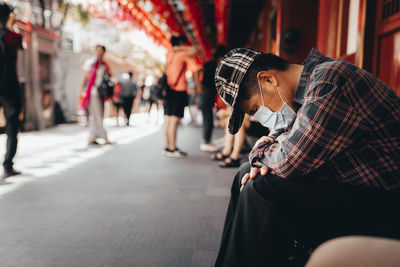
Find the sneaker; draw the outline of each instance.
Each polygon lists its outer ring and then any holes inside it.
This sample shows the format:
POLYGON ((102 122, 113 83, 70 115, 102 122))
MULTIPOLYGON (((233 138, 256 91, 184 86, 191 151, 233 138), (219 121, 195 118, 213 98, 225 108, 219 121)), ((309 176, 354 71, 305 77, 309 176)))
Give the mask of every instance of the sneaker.
POLYGON ((8 171, 4 171, 3 176, 4 180, 5 179, 12 176, 19 175, 21 174, 21 172, 14 170, 16 169, 12 169, 8 171))
POLYGON ((166 156, 174 158, 182 158, 187 156, 187 153, 182 151, 177 148, 174 149, 176 150, 171 151, 166 154, 166 156))
POLYGON ((162 156, 163 155, 167 156, 168 154, 172 152, 173 151, 168 148, 164 148, 162 152, 162 156))
POLYGON ((218 150, 218 148, 214 145, 210 143, 202 143, 200 146, 200 150, 204 152, 211 152, 209 153, 217 152, 218 150))

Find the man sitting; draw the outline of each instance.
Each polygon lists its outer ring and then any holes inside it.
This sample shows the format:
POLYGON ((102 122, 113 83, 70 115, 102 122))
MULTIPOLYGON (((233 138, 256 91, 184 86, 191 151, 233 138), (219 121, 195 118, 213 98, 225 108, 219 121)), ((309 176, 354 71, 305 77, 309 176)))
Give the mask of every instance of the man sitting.
POLYGON ((326 57, 313 48, 303 65, 292 64, 277 56, 239 47, 226 54, 217 67, 215 79, 217 89, 221 97, 232 110, 229 125, 230 133, 235 134, 241 126, 245 113, 252 115, 264 126, 274 130, 266 137, 261 138, 250 153, 248 163, 242 166, 236 175, 233 184, 219 253, 215 266, 287 266, 294 244, 311 249, 332 238, 347 235, 367 235, 400 238, 400 123, 400 99, 388 86, 366 71, 346 62, 326 57))

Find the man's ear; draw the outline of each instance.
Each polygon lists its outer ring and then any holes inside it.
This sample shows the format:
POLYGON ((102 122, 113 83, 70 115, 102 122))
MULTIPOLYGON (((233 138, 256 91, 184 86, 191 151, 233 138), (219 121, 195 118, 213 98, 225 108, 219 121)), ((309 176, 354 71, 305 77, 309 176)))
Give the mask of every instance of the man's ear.
POLYGON ((277 78, 275 74, 275 71, 269 70, 265 71, 261 71, 257 73, 257 79, 262 82, 266 82, 275 87, 277 87, 279 84, 277 78))

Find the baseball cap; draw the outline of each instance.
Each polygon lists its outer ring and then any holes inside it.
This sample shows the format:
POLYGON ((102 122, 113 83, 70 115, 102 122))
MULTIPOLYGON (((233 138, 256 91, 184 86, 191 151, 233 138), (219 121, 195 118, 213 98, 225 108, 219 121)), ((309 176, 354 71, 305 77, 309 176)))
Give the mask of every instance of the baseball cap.
POLYGON ((254 61, 261 53, 252 49, 246 48, 237 48, 228 52, 221 60, 216 69, 215 82, 217 90, 220 96, 225 103, 232 111, 228 126, 230 134, 236 134, 243 122, 244 113, 238 106, 238 99, 240 84, 251 65, 254 61))

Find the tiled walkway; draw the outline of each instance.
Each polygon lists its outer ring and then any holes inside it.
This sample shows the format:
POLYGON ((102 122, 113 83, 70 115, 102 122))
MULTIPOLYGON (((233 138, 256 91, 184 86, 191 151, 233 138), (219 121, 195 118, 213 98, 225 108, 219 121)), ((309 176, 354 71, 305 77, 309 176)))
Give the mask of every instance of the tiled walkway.
MULTIPOLYGON (((139 118, 133 127, 107 127, 111 138, 116 144, 109 146, 88 148, 86 144, 86 128, 78 125, 65 125, 45 131, 22 134, 15 166, 25 173, 0 184, 0 266, 37 267, 55 266, 59 267, 116 266, 211 266, 216 256, 229 195, 229 189, 235 170, 223 170, 208 159, 208 155, 199 151, 201 129, 190 126, 182 126, 179 131, 179 146, 190 154, 186 159, 172 159, 162 156, 163 139, 160 125, 145 123, 143 118, 139 118)), ((0 139, 2 155, 5 140, 3 135, 0 139)), ((223 132, 217 131, 217 136, 221 136, 223 132)))

